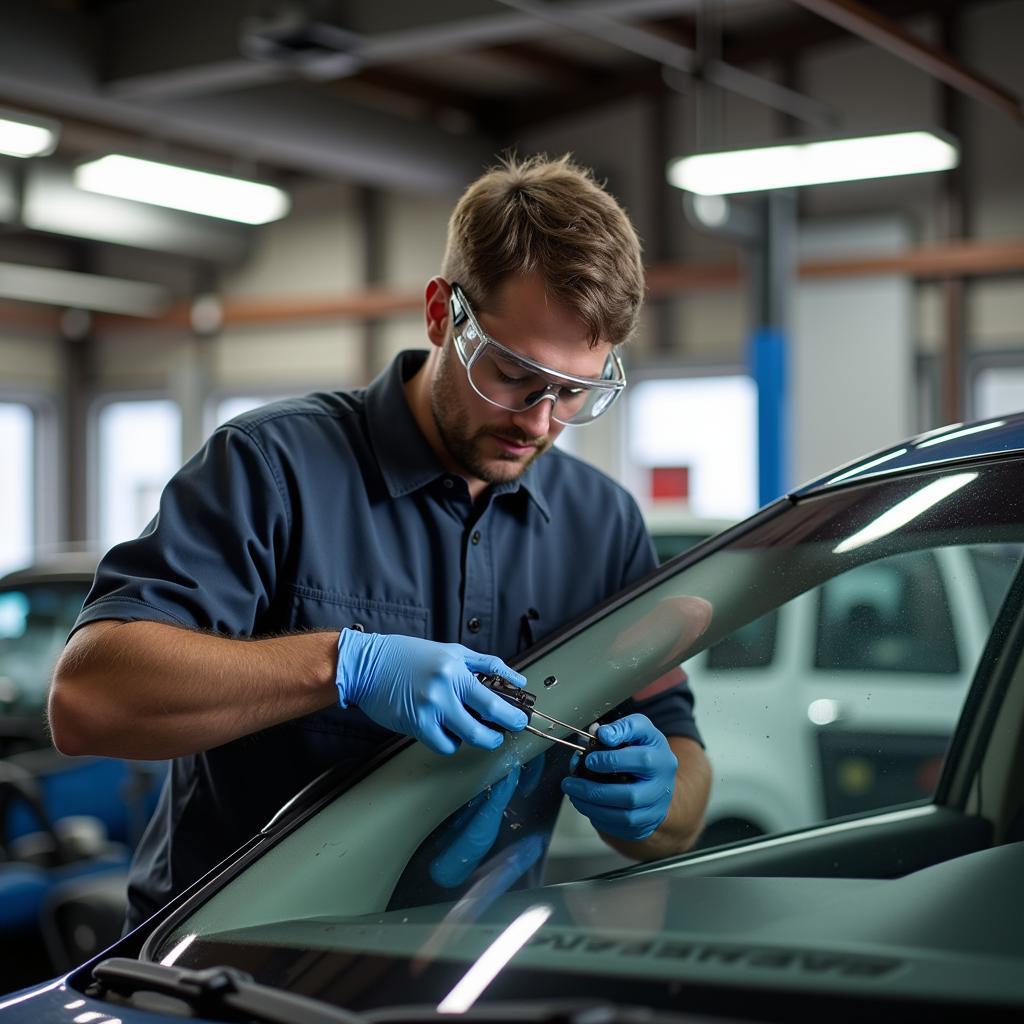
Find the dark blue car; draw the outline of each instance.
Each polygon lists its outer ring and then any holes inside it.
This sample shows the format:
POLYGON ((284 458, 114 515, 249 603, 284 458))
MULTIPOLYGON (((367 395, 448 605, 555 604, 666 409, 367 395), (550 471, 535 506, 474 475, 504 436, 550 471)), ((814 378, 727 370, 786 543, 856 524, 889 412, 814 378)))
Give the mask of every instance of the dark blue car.
MULTIPOLYGON (((978 567, 957 584, 978 589, 981 650, 956 650, 957 668, 972 679, 948 734, 887 728, 885 691, 858 694, 862 715, 808 717, 808 709, 769 707, 752 690, 734 729, 798 748, 812 784, 831 787, 819 820, 800 828, 708 847, 658 863, 627 865, 599 874, 566 843, 556 787, 567 762, 545 737, 519 733, 494 752, 465 749, 446 759, 411 741, 398 741, 355 779, 324 775, 277 812, 245 846, 134 932, 66 976, 0 1000, 0 1022, 161 1022, 188 1015, 211 1021, 416 1021, 454 1014, 486 1021, 830 1020, 1022 1019, 1024 1012, 1024 614, 1024 415, 933 431, 826 475, 673 560, 578 623, 526 653, 519 665, 544 712, 582 729, 632 694, 701 651, 725 644, 756 667, 763 620, 793 600, 828 601, 829 584, 864 566, 897 567, 907 579, 907 600, 879 611, 880 622, 854 618, 820 655, 839 686, 849 686, 853 652, 883 635, 878 655, 898 667, 900 650, 948 651, 948 616, 929 561, 948 549, 971 548, 978 567)), ((717 694, 707 688, 698 698, 697 719, 717 694)), ((937 721, 922 703, 921 722, 937 721)))

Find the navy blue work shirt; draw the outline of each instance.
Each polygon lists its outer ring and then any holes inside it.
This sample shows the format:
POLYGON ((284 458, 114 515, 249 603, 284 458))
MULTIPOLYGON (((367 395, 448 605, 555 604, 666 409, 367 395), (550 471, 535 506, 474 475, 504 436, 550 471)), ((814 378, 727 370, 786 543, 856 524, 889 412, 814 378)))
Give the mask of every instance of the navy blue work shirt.
MULTIPOLYGON (((601 472, 556 449, 544 454, 517 480, 493 486, 474 504, 463 479, 445 470, 415 422, 402 387, 426 359, 423 352, 404 352, 365 390, 313 394, 268 404, 221 426, 165 487, 157 515, 139 538, 116 546, 103 558, 76 627, 100 619, 149 620, 245 638, 307 630, 337 630, 358 622, 368 631, 410 635, 463 645, 507 659, 651 570, 657 563, 638 508, 629 494, 601 472)), ((332 708, 255 733, 207 751, 175 759, 156 811, 138 847, 129 884, 129 925, 138 923, 258 831, 278 807, 320 772, 339 761, 355 767, 395 736, 355 709, 332 708)), ((693 721, 691 693, 685 685, 644 703, 643 709, 665 733, 699 738, 693 721)))

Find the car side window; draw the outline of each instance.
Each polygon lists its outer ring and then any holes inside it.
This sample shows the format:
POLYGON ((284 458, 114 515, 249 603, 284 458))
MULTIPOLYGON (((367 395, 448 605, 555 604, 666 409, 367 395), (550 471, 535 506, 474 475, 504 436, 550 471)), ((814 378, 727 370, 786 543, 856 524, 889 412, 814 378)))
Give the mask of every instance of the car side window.
POLYGON ((987 619, 990 625, 995 621, 1008 587, 1021 561, 1024 545, 1008 543, 996 545, 974 546, 966 549, 973 567, 987 619))
POLYGON ((959 671, 960 662, 947 592, 933 551, 919 551, 899 555, 858 567, 824 584, 819 591, 814 665, 818 669, 865 672, 927 673, 953 675, 959 671))
POLYGON ((81 583, 31 585, 0 592, 0 714, 38 714, 44 706, 50 675, 88 591, 88 585, 81 583))

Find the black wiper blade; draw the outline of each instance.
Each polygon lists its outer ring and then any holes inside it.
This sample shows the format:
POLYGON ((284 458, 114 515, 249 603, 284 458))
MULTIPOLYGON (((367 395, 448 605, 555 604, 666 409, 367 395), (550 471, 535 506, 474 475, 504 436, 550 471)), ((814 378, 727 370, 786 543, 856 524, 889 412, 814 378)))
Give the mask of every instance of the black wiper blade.
POLYGON ((197 970, 170 966, 127 958, 115 957, 102 960, 92 971, 94 982, 87 991, 87 995, 100 998, 109 993, 130 997, 138 993, 156 993, 181 1000, 199 1014, 228 1021, 239 1020, 265 1022, 269 1024, 368 1024, 367 1019, 344 1009, 255 982, 247 972, 225 966, 197 970))

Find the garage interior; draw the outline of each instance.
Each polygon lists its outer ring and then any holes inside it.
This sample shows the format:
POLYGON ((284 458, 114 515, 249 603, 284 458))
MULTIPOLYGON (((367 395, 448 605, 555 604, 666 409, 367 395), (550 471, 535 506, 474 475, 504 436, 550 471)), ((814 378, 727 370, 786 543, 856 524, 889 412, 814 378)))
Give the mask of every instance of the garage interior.
POLYGON ((53 140, 39 155, 0 158, 0 574, 70 550, 94 556, 146 527, 166 481, 225 419, 263 402, 312 391, 363 388, 403 349, 424 348, 423 287, 439 269, 449 213, 465 186, 505 154, 568 153, 594 172, 626 209, 642 238, 649 299, 625 358, 630 387, 611 414, 559 441, 632 491, 653 528, 681 529, 694 519, 730 523, 837 465, 939 426, 1024 410, 1024 1, 1011 0, 438 0, 430 4, 352 0, 6 0, 0 11, 0 119, 47 129, 53 140), (668 181, 673 160, 693 154, 908 131, 933 131, 953 143, 958 159, 949 170, 739 194, 708 205, 668 181), (281 214, 258 225, 89 191, 75 183, 78 168, 111 153, 273 185, 286 197, 281 214), (782 341, 783 361, 773 376, 758 365, 756 340, 767 330, 782 341))

